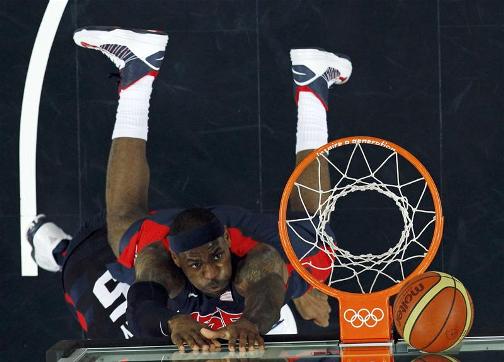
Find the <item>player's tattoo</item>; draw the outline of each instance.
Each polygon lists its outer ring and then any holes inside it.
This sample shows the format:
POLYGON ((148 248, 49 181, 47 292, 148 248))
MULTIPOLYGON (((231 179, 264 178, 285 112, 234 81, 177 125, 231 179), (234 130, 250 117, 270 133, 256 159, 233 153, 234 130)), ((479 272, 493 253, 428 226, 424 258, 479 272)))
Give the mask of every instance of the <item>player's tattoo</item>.
POLYGON ((185 282, 185 278, 182 272, 174 263, 169 253, 164 248, 161 242, 156 242, 149 245, 140 251, 135 262, 135 271, 136 281, 151 281, 156 282, 164 286, 168 292, 170 297, 171 298, 175 297, 183 288, 185 282))
POLYGON ((287 279, 287 273, 285 264, 277 251, 272 247, 265 244, 260 244, 251 251, 243 262, 239 265, 237 274, 235 278, 235 285, 239 293, 243 295, 245 299, 245 305, 243 316, 257 325, 261 333, 266 333, 280 317, 280 310, 283 304, 285 296, 285 283, 287 279))

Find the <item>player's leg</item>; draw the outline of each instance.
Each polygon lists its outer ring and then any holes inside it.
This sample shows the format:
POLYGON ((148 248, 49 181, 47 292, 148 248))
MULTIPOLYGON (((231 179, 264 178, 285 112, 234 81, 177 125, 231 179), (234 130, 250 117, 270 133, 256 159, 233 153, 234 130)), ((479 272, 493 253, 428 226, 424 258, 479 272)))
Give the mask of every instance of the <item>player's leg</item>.
MULTIPOLYGON (((298 107, 298 116, 296 140, 296 165, 300 163, 311 151, 327 143, 328 139, 327 121, 328 101, 329 88, 334 84, 339 85, 346 83, 351 75, 352 67, 350 60, 343 56, 316 49, 293 49, 290 54, 292 63, 295 99, 298 107)), ((310 188, 317 190, 328 190, 330 186, 329 170, 327 163, 312 162, 298 178, 298 182, 310 188)), ((320 201, 318 193, 303 189, 300 196, 297 192, 291 192, 290 205, 291 211, 301 211, 308 210, 311 214, 318 209, 320 201)))
POLYGON ((146 144, 148 129, 148 120, 149 104, 153 82, 161 66, 168 37, 163 32, 147 30, 134 30, 106 27, 89 27, 77 30, 74 34, 74 41, 80 46, 101 51, 117 66, 120 72, 121 80, 119 89, 120 95, 108 164, 106 193, 107 207, 107 222, 109 230, 109 242, 115 255, 118 256, 120 238, 133 221, 145 216, 148 210, 149 169, 146 156, 146 144))
MULTIPOLYGON (((298 116, 296 140, 296 166, 312 151, 327 143, 328 137, 327 117, 329 88, 334 84, 340 85, 346 83, 351 75, 352 67, 351 63, 346 57, 337 55, 317 49, 293 49, 290 54, 291 56, 295 98, 298 108, 298 116)), ((305 216, 305 210, 314 215, 324 201, 324 197, 320 197, 319 191, 331 189, 328 164, 322 160, 318 162, 312 162, 298 178, 297 182, 315 191, 301 188, 299 194, 296 189, 291 193, 289 206, 291 212, 301 211, 305 216)), ((324 327, 329 325, 331 307, 328 302, 327 296, 315 290, 311 290, 292 300, 302 318, 313 321, 318 325, 324 327)), ((299 248, 301 253, 305 254, 304 248, 306 244, 294 233, 291 240, 294 248, 299 248)), ((299 275, 295 276, 300 279, 299 275)))
POLYGON ((61 271, 64 262, 67 249, 72 237, 63 231, 63 229, 47 218, 44 214, 39 214, 32 222, 27 232, 27 238, 32 247, 32 256, 39 267, 45 270, 53 272, 61 271))

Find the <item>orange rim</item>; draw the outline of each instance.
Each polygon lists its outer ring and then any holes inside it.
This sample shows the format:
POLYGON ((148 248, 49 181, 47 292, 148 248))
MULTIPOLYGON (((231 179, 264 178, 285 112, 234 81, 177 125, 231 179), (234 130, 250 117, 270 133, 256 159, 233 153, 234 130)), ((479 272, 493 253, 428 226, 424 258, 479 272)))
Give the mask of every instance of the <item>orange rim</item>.
POLYGON ((427 170, 419 160, 408 151, 401 147, 391 142, 379 138, 366 136, 354 136, 335 140, 311 152, 302 162, 298 164, 287 182, 282 195, 279 212, 279 232, 282 245, 289 260, 293 267, 300 275, 304 279, 314 287, 323 292, 339 299, 345 296, 351 298, 357 295, 366 296, 366 298, 379 299, 387 298, 398 293, 402 286, 415 276, 425 271, 434 259, 441 241, 443 228, 443 219, 441 201, 435 183, 427 170), (382 290, 365 294, 349 292, 336 289, 325 284, 319 281, 309 272, 303 267, 292 247, 288 233, 286 218, 288 207, 288 202, 296 181, 309 164, 322 153, 343 146, 356 144, 355 140, 360 140, 360 143, 371 143, 377 146, 386 148, 385 145, 394 149, 400 155, 407 160, 415 167, 425 180, 432 198, 436 217, 434 230, 432 240, 426 255, 413 272, 400 282, 392 286, 382 290), (369 142, 361 142, 364 140, 369 142))

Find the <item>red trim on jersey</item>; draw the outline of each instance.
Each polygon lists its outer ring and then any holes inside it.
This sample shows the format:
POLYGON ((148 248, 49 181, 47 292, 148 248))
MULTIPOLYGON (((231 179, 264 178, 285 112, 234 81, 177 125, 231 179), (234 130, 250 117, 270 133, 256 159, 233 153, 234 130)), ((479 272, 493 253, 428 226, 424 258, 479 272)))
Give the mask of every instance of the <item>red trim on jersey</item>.
POLYGON ((131 237, 128 244, 121 253, 118 258, 118 262, 122 265, 128 268, 133 268, 136 252, 136 247, 139 237, 140 239, 141 230, 139 230, 131 237))
POLYGON ((88 326, 84 316, 80 311, 76 311, 78 321, 82 328, 85 332, 88 332, 88 326))
POLYGON ((75 303, 71 297, 68 293, 64 293, 64 295, 65 301, 74 307, 75 307, 75 303))
MULTIPOLYGON (((322 251, 317 252, 319 253, 306 257, 302 259, 302 263, 317 280, 324 282, 329 276, 331 272, 330 266, 332 265, 332 261, 328 255, 322 251), (306 264, 309 263, 317 267, 318 268, 309 267, 311 266, 306 264), (324 268, 324 270, 318 269, 320 268, 324 268)), ((286 265, 289 277, 294 270, 295 270, 293 266, 290 263, 286 265)))
POLYGON ((154 221, 146 219, 142 224, 140 232, 141 232, 141 236, 138 242, 138 252, 147 246, 156 241, 164 241, 169 232, 170 228, 168 226, 154 222, 154 221))
POLYGON ((231 241, 230 249, 232 253, 240 257, 242 257, 247 254, 250 250, 256 246, 258 242, 252 238, 243 235, 242 231, 239 228, 231 227, 227 228, 231 241))
POLYGON ((166 236, 169 232, 170 228, 165 225, 157 223, 151 220, 146 219, 142 223, 140 230, 135 233, 130 239, 128 244, 119 257, 117 262, 128 268, 132 268, 137 254, 139 252, 144 248, 154 242, 158 241, 162 241, 164 247, 168 251, 168 243, 166 236))
MULTIPOLYGON (((88 332, 88 326, 84 316, 80 311, 76 310, 76 316, 78 321, 81 326, 82 329, 86 332, 88 332)), ((74 301, 71 296, 67 293, 64 293, 64 297, 66 302, 73 306, 75 308, 76 306, 74 301)))
POLYGON ((326 110, 327 112, 328 110, 328 106, 320 96, 308 86, 304 85, 306 86, 299 86, 296 88, 295 97, 295 102, 297 106, 299 99, 299 93, 302 92, 309 92, 315 95, 315 96, 322 104, 326 110))
POLYGON ((307 261, 311 261, 312 265, 319 267, 317 268, 309 268, 312 275, 318 280, 322 282, 326 280, 329 276, 331 272, 330 266, 332 265, 332 261, 328 255, 322 251, 319 251, 318 253, 310 257, 306 258, 307 261), (324 270, 318 269, 320 268, 324 268, 324 270))

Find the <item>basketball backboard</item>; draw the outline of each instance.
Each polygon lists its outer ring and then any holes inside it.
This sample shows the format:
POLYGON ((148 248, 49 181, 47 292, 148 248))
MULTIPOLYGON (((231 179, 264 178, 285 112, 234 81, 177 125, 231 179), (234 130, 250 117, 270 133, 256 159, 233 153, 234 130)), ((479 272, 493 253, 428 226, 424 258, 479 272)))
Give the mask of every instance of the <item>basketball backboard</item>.
POLYGON ((228 352, 225 347, 221 352, 179 352, 175 345, 149 344, 145 342, 132 341, 123 341, 118 343, 94 341, 60 341, 47 352, 46 362, 75 362, 92 361, 113 362, 136 361, 180 361, 184 360, 205 361, 248 361, 253 360, 258 362, 267 361, 296 361, 301 359, 311 361, 374 361, 378 362, 387 361, 401 362, 438 361, 493 361, 504 360, 504 336, 502 337, 471 337, 465 338, 458 348, 448 354, 431 356, 432 359, 424 359, 426 354, 413 349, 404 342, 399 341, 390 346, 391 353, 389 357, 369 355, 365 358, 344 356, 341 352, 341 346, 337 340, 327 341, 266 342, 265 351, 245 352, 228 352))

